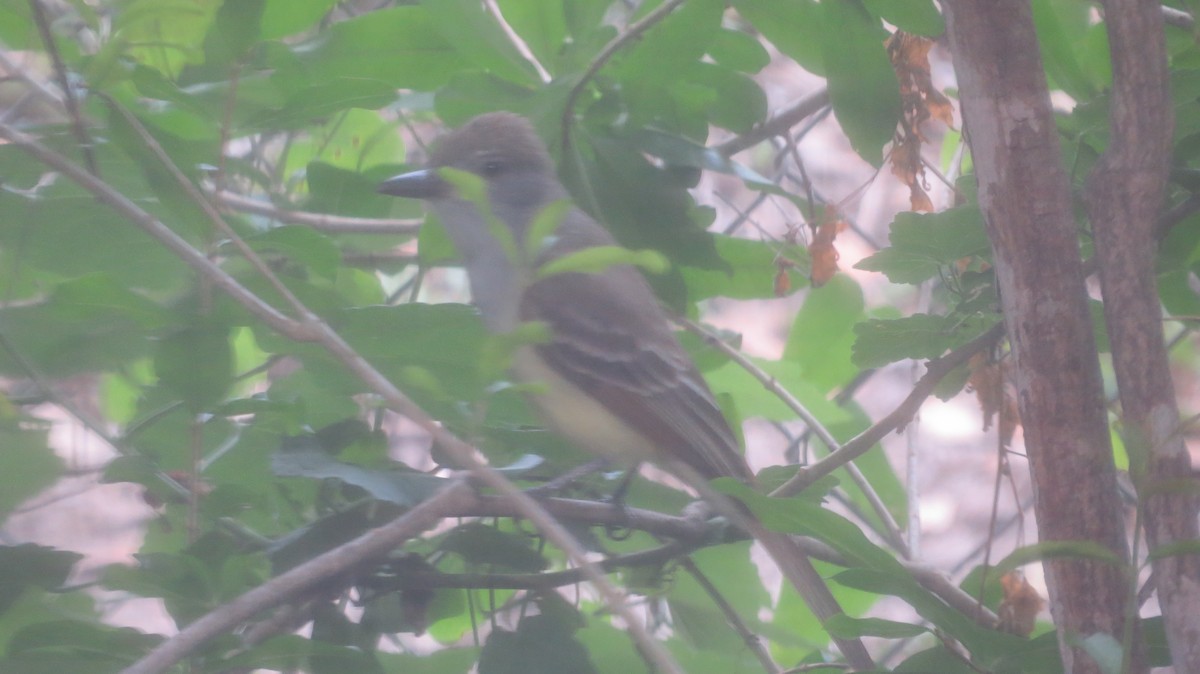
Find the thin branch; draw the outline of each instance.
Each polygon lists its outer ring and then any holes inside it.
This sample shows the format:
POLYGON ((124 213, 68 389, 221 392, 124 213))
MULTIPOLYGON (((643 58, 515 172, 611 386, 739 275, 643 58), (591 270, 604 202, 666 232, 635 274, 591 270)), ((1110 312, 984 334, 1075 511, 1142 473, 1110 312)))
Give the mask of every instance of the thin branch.
POLYGON ((238 211, 265 216, 277 221, 308 226, 319 231, 337 234, 369 234, 415 236, 419 230, 422 222, 418 219, 380 219, 352 217, 310 212, 281 208, 269 202, 242 195, 226 190, 205 190, 206 194, 216 199, 223 205, 238 211))
POLYGON ((40 0, 28 0, 42 41, 53 65, 54 71, 63 95, 63 104, 71 120, 72 129, 78 141, 88 171, 94 175, 98 175, 98 168, 94 154, 92 141, 86 129, 78 103, 71 85, 68 71, 59 51, 50 27, 50 23, 40 0))
MULTIPOLYGON (((421 570, 405 571, 399 582, 402 586, 425 589, 440 588, 502 590, 545 590, 576 585, 587 580, 579 567, 560 571, 525 574, 483 573, 445 573, 421 570)), ((613 572, 620 569, 644 566, 659 566, 688 553, 696 548, 679 542, 673 542, 650 549, 609 557, 596 563, 604 572, 613 572)))
MULTIPOLYGON (((60 97, 40 79, 32 76, 25 68, 11 60, 8 53, 0 48, 0 66, 4 71, 4 75, 14 77, 29 86, 29 93, 49 107, 57 109, 64 106, 60 97)), ((9 119, 7 117, 13 113, 6 111, 6 121, 15 120, 15 116, 9 119)))
POLYGON ((822 87, 797 101, 789 107, 782 110, 770 119, 741 135, 720 143, 712 148, 723 156, 728 157, 770 138, 787 134, 791 128, 804 119, 816 113, 831 103, 827 88, 822 87))
POLYGON ((284 300, 303 321, 310 322, 318 320, 317 316, 306 307, 279 278, 262 259, 225 221, 223 217, 206 197, 178 167, 161 146, 140 121, 124 107, 111 98, 103 96, 112 109, 122 116, 161 163, 175 181, 195 203, 199 206, 216 230, 226 237, 250 264, 284 300))
POLYGON ((315 557, 271 579, 187 625, 177 634, 156 647, 150 654, 123 670, 121 674, 157 674, 165 671, 204 643, 229 632, 262 611, 287 603, 311 590, 324 580, 345 572, 364 562, 382 556, 395 547, 436 525, 447 507, 473 498, 473 491, 465 480, 458 480, 388 524, 369 531, 347 543, 315 557))

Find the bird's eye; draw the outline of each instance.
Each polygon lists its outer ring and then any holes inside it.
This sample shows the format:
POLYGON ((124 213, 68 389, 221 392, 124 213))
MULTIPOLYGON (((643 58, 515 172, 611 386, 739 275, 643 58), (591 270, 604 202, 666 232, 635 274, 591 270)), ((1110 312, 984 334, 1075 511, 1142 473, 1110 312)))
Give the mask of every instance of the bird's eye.
POLYGON ((487 177, 491 177, 500 173, 503 169, 503 164, 498 160, 486 160, 482 166, 482 174, 487 177))

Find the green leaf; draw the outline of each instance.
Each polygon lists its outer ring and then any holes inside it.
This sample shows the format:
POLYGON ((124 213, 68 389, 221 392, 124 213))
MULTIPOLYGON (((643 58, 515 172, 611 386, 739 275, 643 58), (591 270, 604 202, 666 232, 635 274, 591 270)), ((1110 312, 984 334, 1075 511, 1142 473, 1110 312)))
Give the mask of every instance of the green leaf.
MULTIPOLYGON (((5 614, 28 588, 35 587, 45 590, 56 590, 64 585, 74 565, 83 558, 81 554, 28 543, 14 546, 0 546, 0 578, 4 578, 0 585, 0 615, 5 614)), ((7 514, 9 508, 0 508, 0 514, 7 514)), ((17 473, 5 473, 11 475, 17 473)))
POLYGON ((568 273, 599 273, 615 265, 630 265, 640 267, 654 273, 665 273, 669 268, 669 263, 665 257, 656 251, 650 250, 634 251, 617 246, 595 246, 564 255, 539 266, 536 276, 538 281, 557 274, 568 273))
POLYGON ((88 309, 77 310, 57 306, 53 302, 42 305, 18 306, 0 309, 0 327, 9 346, 0 350, 0 372, 25 378, 31 376, 25 364, 30 365, 44 377, 60 377, 101 370, 111 370, 145 355, 151 346, 145 328, 119 314, 109 317, 89 313, 88 309))
POLYGON ((0 670, 17 674, 51 674, 56 672, 83 671, 99 674, 114 674, 132 663, 132 658, 146 652, 158 642, 159 638, 141 633, 131 628, 113 628, 105 625, 77 620, 58 619, 29 625, 12 636, 9 642, 8 657, 0 661, 0 670))
POLYGON ((906 212, 898 213, 890 228, 890 246, 860 261, 854 268, 882 272, 894 283, 918 284, 938 276, 960 259, 971 256, 990 258, 990 246, 983 223, 982 215, 975 205, 957 207, 933 214, 906 212))
POLYGON ((838 275, 822 288, 810 290, 789 331, 783 359, 800 365, 803 379, 826 392, 846 384, 857 373, 851 358, 855 326, 863 318, 864 302, 861 287, 844 275, 838 275))
POLYGON ((767 299, 777 297, 775 277, 780 271, 776 264, 777 259, 782 253, 794 263, 783 270, 788 277, 788 294, 807 286, 808 282, 804 269, 808 264, 807 251, 801 247, 791 247, 786 245, 722 235, 714 235, 713 239, 719 255, 725 263, 725 269, 703 269, 695 267, 684 267, 681 272, 687 285, 689 300, 696 302, 713 297, 726 297, 734 299, 767 299))
POLYGON ((1026 644, 1026 640, 1016 636, 999 633, 979 626, 964 614, 948 606, 944 602, 922 587, 906 572, 902 571, 861 568, 850 568, 833 577, 839 583, 877 594, 887 594, 900 597, 916 610, 923 618, 960 641, 971 651, 973 656, 985 662, 997 660, 1018 650, 1026 644))
POLYGON ((205 57, 205 69, 218 80, 228 76, 228 69, 245 61, 260 38, 263 14, 266 0, 239 0, 235 2, 223 2, 218 10, 212 27, 208 32, 204 45, 205 57))
POLYGON ((276 39, 295 34, 312 26, 329 12, 340 0, 266 0, 261 21, 262 38, 268 40, 276 39))
POLYGON ((468 67, 468 63, 442 35, 439 24, 424 6, 400 6, 366 13, 354 18, 336 23, 318 36, 292 46, 296 59, 295 65, 283 69, 276 74, 277 78, 298 79, 306 83, 330 82, 340 79, 366 79, 388 84, 394 88, 409 88, 429 91, 445 84, 453 73, 468 67))
POLYGON ((143 328, 154 330, 168 325, 176 319, 160 305, 118 283, 108 275, 92 274, 60 283, 53 291, 48 307, 57 315, 65 320, 127 320, 143 328))
POLYGON ((995 565, 995 573, 1001 575, 1030 563, 1056 559, 1067 559, 1088 560, 1123 566, 1128 563, 1106 547, 1092 541, 1045 541, 1024 546, 1011 553, 995 565))
POLYGON ((1069 6, 1061 2, 1032 3, 1033 16, 1038 35, 1038 41, 1046 72, 1053 86, 1057 86, 1077 100, 1090 100, 1108 83, 1091 81, 1083 69, 1077 52, 1084 33, 1091 21, 1087 18, 1088 8, 1082 5, 1069 6))
POLYGON ((482 5, 472 0, 422 0, 421 6, 426 10, 442 36, 466 59, 476 67, 517 83, 532 86, 540 83, 536 69, 520 53, 491 14, 486 11, 482 5))
MULTIPOLYGON (((706 378, 714 391, 732 395, 739 410, 744 410, 748 418, 759 417, 774 421, 788 421, 796 419, 796 413, 781 400, 777 394, 750 374, 739 364, 729 362, 706 372, 706 378)), ((752 358, 751 361, 800 402, 811 413, 828 425, 851 422, 852 418, 848 412, 826 399, 822 391, 804 379, 799 365, 789 362, 752 358)))
MULTIPOLYGON (((7 225, 0 228, 0 249, 16 251, 20 256, 22 269, 53 273, 60 278, 73 278, 96 273, 106 273, 117 283, 136 289, 146 289, 164 293, 179 289, 190 275, 172 254, 150 237, 73 185, 60 180, 31 199, 7 193, 1 195, 7 225)), ((152 198, 141 179, 142 171, 125 157, 119 160, 110 145, 107 150, 100 152, 102 171, 115 186, 127 196, 136 200, 152 198)), ((13 170, 14 164, 37 165, 10 145, 0 147, 0 170, 19 174, 19 169, 13 170)))
POLYGON ((185 65, 200 63, 204 57, 201 47, 216 14, 222 4, 222 0, 134 0, 122 4, 113 21, 112 28, 116 38, 112 44, 125 46, 126 54, 139 62, 154 68, 171 78, 176 77, 185 65))
POLYGON ((968 342, 992 327, 998 318, 990 316, 972 316, 966 317, 918 314, 904 318, 887 320, 871 319, 855 325, 856 340, 853 349, 853 359, 858 366, 863 368, 878 367, 905 359, 927 359, 939 357, 947 350, 968 342))
POLYGON ((684 77, 685 81, 701 87, 710 88, 714 91, 714 102, 707 110, 711 124, 739 133, 746 133, 766 119, 768 104, 766 94, 755 80, 748 76, 720 65, 701 62, 693 65, 684 77))
POLYGON ((504 19, 523 40, 540 63, 552 74, 558 74, 563 43, 566 38, 566 9, 561 3, 547 2, 528 2, 528 0, 500 0, 496 3, 504 19))
POLYGON ((560 199, 546 205, 536 214, 525 235, 524 250, 526 261, 536 260, 539 254, 553 244, 555 233, 575 205, 568 199, 560 199))
MULTIPOLYGON (((403 162, 404 146, 392 123, 388 122, 375 110, 351 109, 341 113, 327 123, 323 129, 314 132, 313 136, 293 142, 286 157, 286 171, 288 175, 309 167, 316 161, 349 171, 373 174, 367 177, 373 190, 381 180, 394 174, 395 166, 403 162), (378 176, 372 171, 380 171, 378 176)), ((379 203, 365 213, 379 212, 378 204, 390 206, 396 199, 373 193, 372 197, 379 203)), ((352 204, 342 204, 350 213, 365 212, 361 209, 354 209, 352 204)))
POLYGON ((794 60, 806 70, 820 76, 825 74, 822 35, 823 29, 822 10, 819 4, 810 0, 798 0, 786 2, 775 0, 734 0, 733 5, 743 17, 748 21, 782 52, 794 60))
MULTIPOLYGON (((469 647, 448 647, 428 653, 397 653, 378 651, 373 654, 376 659, 381 662, 389 674, 445 674, 449 672, 468 672, 476 664, 479 654, 477 649, 469 647)), ((455 640, 439 640, 440 644, 455 640)))
POLYGON ((707 54, 719 65, 745 73, 756 73, 770 63, 770 54, 755 36, 743 31, 724 28, 717 32, 707 54))
POLYGON ((643 88, 663 86, 700 59, 720 31, 725 2, 717 0, 693 0, 682 5, 648 30, 642 39, 633 43, 621 56, 619 62, 609 67, 615 78, 625 87, 643 88))
POLYGON ((500 572, 535 573, 546 569, 548 562, 532 545, 529 538, 521 534, 502 531, 482 524, 468 523, 451 530, 440 543, 439 549, 459 555, 470 565, 478 565, 500 572))
POLYGON ((887 35, 877 19, 869 15, 857 0, 842 0, 837 2, 823 2, 819 4, 823 29, 820 40, 831 102, 834 114, 856 153, 874 166, 880 166, 883 157, 882 148, 893 139, 902 112, 898 83, 884 46, 887 35))
POLYGON ((722 264, 710 235, 691 218, 692 199, 682 186, 673 183, 665 172, 651 165, 644 157, 642 148, 633 143, 598 134, 577 135, 577 142, 571 146, 578 149, 579 141, 586 139, 593 161, 568 162, 568 172, 579 166, 588 173, 584 175, 570 172, 565 176, 574 194, 590 195, 591 199, 580 199, 579 204, 587 210, 593 206, 599 209, 600 219, 607 224, 622 245, 633 250, 654 249, 666 255, 674 265, 689 265, 707 268, 721 268, 722 264))
POLYGON ((553 672, 557 674, 595 674, 596 670, 591 663, 587 652, 573 636, 574 630, 551 616, 535 615, 522 618, 515 633, 501 628, 491 632, 480 655, 479 674, 525 674, 529 672, 553 672))
POLYGON ((309 435, 285 439, 279 451, 271 457, 272 470, 277 476, 306 477, 314 479, 335 479, 362 488, 374 498, 410 508, 426 499, 445 484, 445 479, 421 473, 373 470, 356 465, 337 461, 309 435))
POLYGON ((930 631, 923 626, 878 618, 855 618, 839 613, 823 623, 832 635, 845 638, 853 638, 869 636, 891 639, 910 639, 930 631))
POLYGON ((164 337, 159 343, 154 358, 154 368, 160 384, 182 400, 191 412, 195 413, 209 408, 223 399, 233 382, 233 364, 229 328, 224 325, 197 323, 164 337))
POLYGON ((927 674, 931 672, 937 672, 941 674, 977 674, 977 669, 963 659, 960 653, 950 651, 943 646, 938 646, 914 654, 898 665, 894 671, 899 672, 917 674, 927 674))
POLYGON ((891 555, 868 540, 859 527, 845 518, 804 499, 796 498, 773 498, 755 492, 748 487, 741 486, 728 491, 745 503, 766 528, 778 532, 812 536, 827 543, 844 556, 851 566, 859 566, 897 574, 904 579, 908 577, 899 564, 891 555))
POLYGON ((337 247, 325 236, 311 228, 296 226, 284 226, 271 229, 259 235, 246 238, 246 242, 257 252, 273 252, 283 254, 291 260, 308 268, 313 274, 331 281, 336 278, 338 267, 341 261, 341 254, 337 247))
POLYGON ((264 110, 250 117, 245 123, 251 128, 268 130, 298 129, 319 120, 323 120, 343 111, 353 108, 377 110, 395 101, 395 89, 387 83, 369 79, 336 79, 331 81, 317 82, 289 94, 279 106, 264 110))
POLYGON ((1182 556, 1200 554, 1200 540, 1190 539, 1162 545, 1155 548, 1147 557, 1148 561, 1175 556, 1182 556))
POLYGON ((434 97, 434 110, 442 121, 451 126, 457 126, 480 114, 497 110, 506 110, 516 112, 532 118, 535 105, 548 90, 541 90, 542 96, 535 95, 531 90, 489 73, 476 71, 463 71, 455 74, 447 85, 438 89, 434 97))
POLYGON ((413 303, 393 307, 379 306, 348 309, 333 317, 339 333, 361 355, 394 381, 402 381, 405 368, 416 366, 427 369, 450 395, 470 399, 480 394, 481 385, 477 365, 486 335, 476 310, 465 305, 449 304, 430 305, 413 303))

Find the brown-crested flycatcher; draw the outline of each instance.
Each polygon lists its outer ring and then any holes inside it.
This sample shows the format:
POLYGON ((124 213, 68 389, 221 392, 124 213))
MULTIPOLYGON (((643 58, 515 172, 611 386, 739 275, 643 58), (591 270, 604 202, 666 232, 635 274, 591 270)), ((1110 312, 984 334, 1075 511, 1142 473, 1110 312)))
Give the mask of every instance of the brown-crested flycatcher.
MULTIPOLYGON (((585 450, 629 465, 648 460, 677 475, 705 496, 715 493, 703 481, 728 476, 750 483, 754 478, 737 447, 737 441, 710 390, 670 328, 668 318, 641 274, 629 264, 614 264, 592 274, 574 271, 538 276, 547 263, 593 247, 617 245, 608 231, 571 204, 549 228, 535 223, 546 208, 570 197, 556 176, 550 155, 530 124, 517 114, 499 112, 480 115, 440 140, 430 156, 428 168, 391 178, 378 187, 384 194, 428 200, 465 262, 473 298, 489 331, 505 334, 528 322, 540 322, 549 328, 549 339, 518 348, 512 369, 520 380, 541 383, 542 389, 531 397, 543 416, 557 431, 585 450), (480 178, 486 193, 469 200, 438 170, 445 168, 467 172, 480 178), (531 235, 544 235, 542 241, 527 241, 531 235)), ((761 542, 822 621, 842 611, 803 552, 787 535, 768 531, 743 515, 740 522, 761 542)), ((855 669, 871 669, 873 662, 858 639, 835 640, 855 669)))

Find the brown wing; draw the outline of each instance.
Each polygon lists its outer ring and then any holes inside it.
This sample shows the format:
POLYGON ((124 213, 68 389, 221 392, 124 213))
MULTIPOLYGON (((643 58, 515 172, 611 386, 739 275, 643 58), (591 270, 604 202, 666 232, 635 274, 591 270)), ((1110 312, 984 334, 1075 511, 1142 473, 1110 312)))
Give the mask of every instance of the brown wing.
POLYGON ((552 341, 535 346, 538 355, 559 374, 598 400, 604 407, 654 443, 667 458, 682 461, 707 479, 728 475, 749 480, 750 472, 738 450, 736 440, 708 387, 673 334, 655 296, 638 272, 627 266, 615 266, 599 274, 563 273, 546 278, 527 289, 522 304, 522 319, 543 321, 552 329, 552 341))

